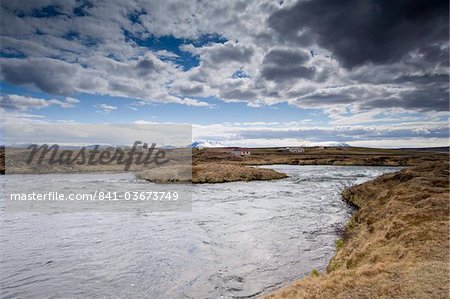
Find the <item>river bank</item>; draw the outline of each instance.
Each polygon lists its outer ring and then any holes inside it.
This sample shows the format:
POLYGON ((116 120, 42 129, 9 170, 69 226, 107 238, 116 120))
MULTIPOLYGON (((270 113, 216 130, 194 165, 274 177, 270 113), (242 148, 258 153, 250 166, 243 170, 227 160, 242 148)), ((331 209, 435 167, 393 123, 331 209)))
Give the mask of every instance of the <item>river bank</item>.
POLYGON ((336 253, 329 263, 325 273, 312 272, 311 276, 298 281, 267 296, 267 298, 423 298, 447 298, 449 293, 449 190, 449 163, 443 161, 426 163, 405 169, 397 173, 383 175, 376 179, 344 190, 342 194, 344 199, 359 208, 347 224, 341 239, 336 241, 336 253))

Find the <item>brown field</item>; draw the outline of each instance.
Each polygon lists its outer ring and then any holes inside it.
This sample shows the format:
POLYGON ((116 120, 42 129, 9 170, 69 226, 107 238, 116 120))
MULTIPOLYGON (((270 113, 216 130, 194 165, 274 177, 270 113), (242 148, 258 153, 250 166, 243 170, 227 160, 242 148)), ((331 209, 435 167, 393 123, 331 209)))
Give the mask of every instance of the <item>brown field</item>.
POLYGON ((424 162, 446 159, 448 153, 431 152, 408 150, 385 149, 350 147, 333 147, 321 149, 315 146, 310 148, 305 148, 305 153, 294 153, 284 152, 277 148, 255 148, 251 149, 251 155, 244 158, 239 158, 231 157, 227 148, 218 148, 196 149, 192 150, 192 159, 194 164, 198 164, 206 162, 214 162, 221 163, 223 162, 249 165, 286 164, 301 165, 351 165, 374 166, 410 166, 420 164, 424 162))
MULTIPOLYGON (((115 159, 109 162, 99 163, 99 153, 95 156, 94 163, 89 163, 89 159, 90 149, 86 150, 86 154, 84 162, 80 164, 73 162, 66 164, 64 159, 58 159, 65 149, 60 149, 57 153, 54 164, 50 162, 52 151, 49 151, 44 157, 40 163, 38 163, 41 152, 35 155, 30 164, 27 163, 31 150, 24 148, 6 148, 6 158, 4 147, 1 151, 0 158, 3 157, 2 170, 9 174, 20 173, 40 174, 45 173, 72 173, 95 172, 124 172, 128 171, 135 172, 154 169, 171 165, 191 165, 192 160, 191 153, 191 149, 164 149, 165 157, 159 160, 167 160, 167 163, 160 165, 155 164, 153 159, 154 155, 150 155, 149 164, 145 165, 144 163, 137 164, 134 155, 131 163, 130 161, 130 168, 126 170, 126 162, 130 149, 125 147, 123 150, 124 154, 124 158, 120 163, 115 159)), ((69 149, 72 153, 70 157, 75 157, 79 153, 79 149, 69 149)), ((141 150, 137 150, 145 157, 146 152, 141 150)), ((115 148, 109 150, 101 149, 113 153, 115 148)))
POLYGON ((238 181, 266 180, 270 180, 286 178, 287 175, 271 169, 258 168, 240 165, 238 164, 229 164, 207 163, 202 163, 193 166, 192 173, 192 183, 218 183, 238 181))
POLYGON ((204 183, 220 183, 240 181, 265 180, 271 180, 284 178, 288 176, 271 169, 267 169, 251 167, 236 164, 202 163, 191 166, 193 167, 166 167, 158 169, 156 172, 151 170, 139 172, 137 175, 139 178, 158 183, 183 182, 181 183, 191 182, 195 184, 204 183))
POLYGON ((344 199, 359 208, 347 225, 341 239, 336 241, 336 253, 330 262, 325 273, 318 274, 315 270, 311 276, 294 283, 267 296, 267 298, 443 298, 449 298, 449 256, 450 252, 449 241, 449 161, 439 161, 408 168, 397 173, 384 175, 372 181, 346 189, 343 193, 344 199))
POLYGON ((285 175, 275 171, 261 168, 249 168, 245 166, 276 164, 305 165, 338 165, 387 166, 405 166, 418 165, 434 161, 445 161, 449 155, 445 153, 384 149, 362 148, 351 147, 339 148, 335 147, 325 148, 311 147, 313 148, 305 148, 305 153, 294 153, 284 152, 277 148, 255 148, 251 149, 251 155, 243 158, 232 157, 229 152, 229 148, 219 148, 193 149, 192 154, 193 169, 192 178, 194 183, 221 182, 226 182, 240 180, 250 180, 273 179, 284 178, 285 175))
MULTIPOLYGON (((215 183, 239 181, 283 179, 286 175, 273 170, 261 168, 249 167, 258 165, 277 164, 306 165, 360 165, 383 166, 406 166, 417 165, 428 162, 447 159, 448 153, 425 152, 421 151, 346 147, 336 147, 324 148, 313 147, 305 149, 305 153, 294 153, 284 152, 277 148, 252 148, 250 156, 243 158, 231 157, 229 148, 192 149, 192 174, 187 174, 185 165, 191 165, 190 150, 165 150, 171 160, 170 166, 177 165, 177 172, 164 166, 156 169, 153 164, 149 166, 139 165, 133 165, 130 170, 136 172, 141 178, 156 182, 180 182, 191 181, 195 183, 215 183)), ((8 173, 38 173, 61 172, 117 172, 124 171, 123 166, 115 163, 107 165, 73 165, 69 166, 61 165, 41 165, 33 168, 25 164, 20 157, 24 154, 25 149, 8 150, 8 160, 15 167, 8 167, 8 173)), ((4 149, 0 149, 0 172, 5 173, 4 149)))
POLYGON ((4 147, 1 147, 0 150, 0 174, 5 174, 5 151, 4 147))

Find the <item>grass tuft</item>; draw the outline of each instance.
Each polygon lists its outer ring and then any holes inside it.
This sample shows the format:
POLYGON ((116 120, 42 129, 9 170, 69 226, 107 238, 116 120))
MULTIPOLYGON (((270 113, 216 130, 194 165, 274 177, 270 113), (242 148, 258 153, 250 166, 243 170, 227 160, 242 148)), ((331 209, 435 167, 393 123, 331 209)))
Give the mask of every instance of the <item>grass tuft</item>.
POLYGON ((340 238, 336 240, 335 243, 336 251, 338 251, 343 248, 344 244, 344 240, 341 238, 340 238))
POLYGON ((319 277, 320 275, 320 273, 317 269, 313 269, 310 274, 311 277, 319 277))

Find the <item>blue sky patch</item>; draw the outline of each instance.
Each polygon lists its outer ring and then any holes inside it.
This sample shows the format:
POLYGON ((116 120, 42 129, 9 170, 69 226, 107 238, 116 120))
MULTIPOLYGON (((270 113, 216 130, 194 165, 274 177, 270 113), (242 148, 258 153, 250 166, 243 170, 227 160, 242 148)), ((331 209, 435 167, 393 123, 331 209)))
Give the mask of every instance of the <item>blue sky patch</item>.
POLYGON ((48 5, 50 6, 41 7, 43 8, 33 10, 32 16, 36 18, 48 18, 57 16, 62 15, 64 15, 64 13, 60 12, 60 10, 58 6, 54 5, 48 5))
POLYGON ((184 72, 199 65, 199 57, 189 52, 181 50, 181 46, 184 45, 192 44, 196 47, 200 47, 212 43, 225 43, 227 40, 223 37, 217 34, 207 34, 203 35, 197 39, 183 39, 168 35, 164 36, 155 36, 153 35, 145 39, 140 39, 134 36, 125 30, 124 34, 126 38, 131 40, 141 47, 145 47, 153 51, 166 50, 178 56, 174 58, 170 57, 161 57, 161 60, 172 60, 183 68, 184 72))

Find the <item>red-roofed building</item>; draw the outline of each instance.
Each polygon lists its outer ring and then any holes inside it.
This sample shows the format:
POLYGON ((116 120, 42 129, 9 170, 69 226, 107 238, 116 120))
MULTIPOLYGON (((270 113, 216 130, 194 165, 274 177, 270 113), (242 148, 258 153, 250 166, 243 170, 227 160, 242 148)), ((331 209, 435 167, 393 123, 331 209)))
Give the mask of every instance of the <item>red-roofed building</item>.
POLYGON ((230 152, 231 155, 237 157, 245 157, 250 155, 251 154, 250 149, 246 148, 232 148, 230 152))

